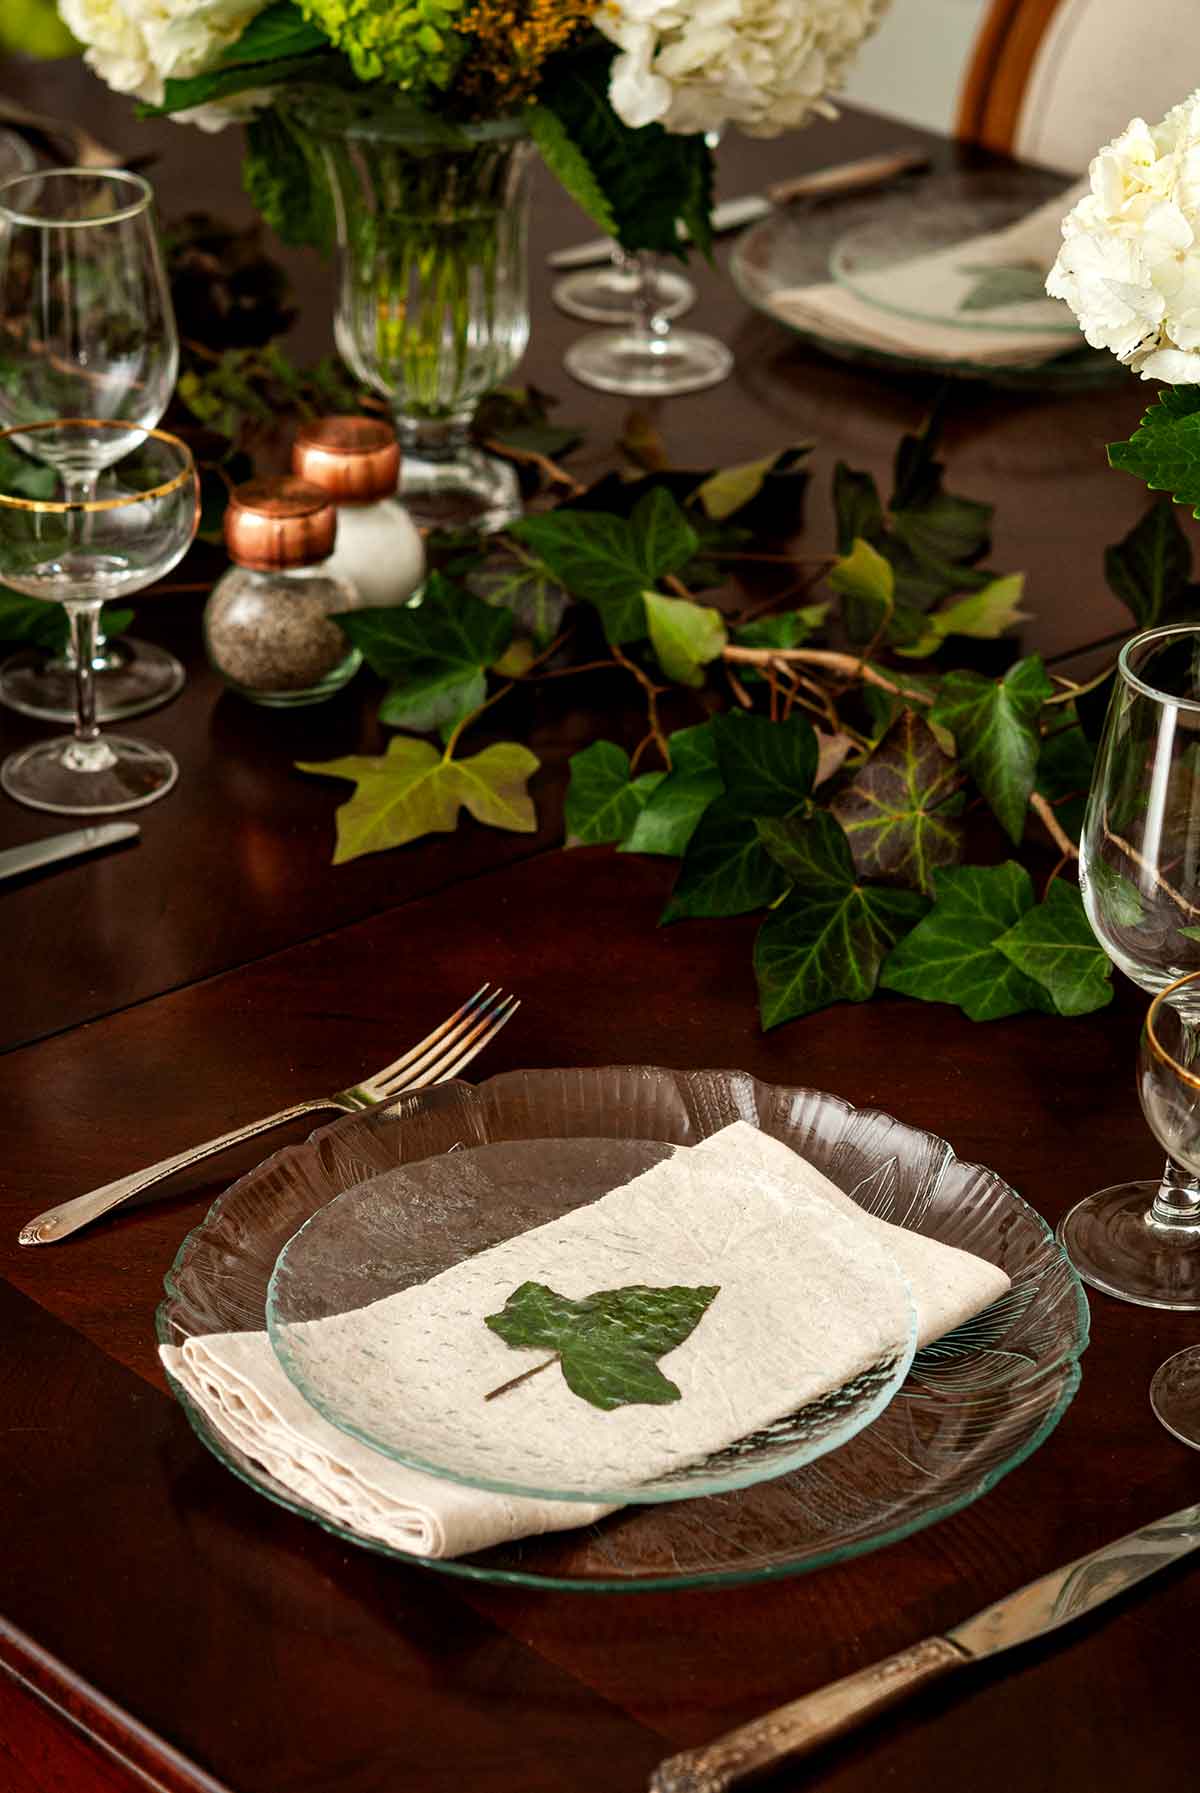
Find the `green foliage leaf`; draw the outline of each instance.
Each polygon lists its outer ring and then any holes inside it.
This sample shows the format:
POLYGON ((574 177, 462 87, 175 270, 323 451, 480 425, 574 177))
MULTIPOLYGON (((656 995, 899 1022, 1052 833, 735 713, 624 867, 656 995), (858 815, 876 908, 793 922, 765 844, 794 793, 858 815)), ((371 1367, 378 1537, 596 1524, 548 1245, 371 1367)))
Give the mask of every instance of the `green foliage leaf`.
POLYGON ((743 805, 727 797, 717 797, 704 811, 688 843, 676 884, 660 922, 665 924, 687 917, 731 916, 766 907, 785 893, 788 880, 763 847, 756 826, 743 805))
POLYGON ((818 763, 818 744, 815 731, 805 716, 795 712, 787 721, 777 722, 739 710, 713 717, 712 727, 718 765, 729 800, 746 816, 788 816, 805 806, 812 789, 818 763))
POLYGON ((880 965, 891 947, 923 915, 927 902, 917 892, 859 883, 847 840, 835 818, 819 810, 809 820, 765 819, 757 824, 764 841, 795 884, 785 901, 763 922, 755 942, 754 959, 763 1027, 768 1028, 841 1000, 864 1001, 874 993, 880 965))
POLYGON ((349 780, 356 785, 355 794, 337 811, 337 844, 333 864, 340 864, 363 855, 402 845, 433 832, 453 832, 462 806, 484 824, 516 832, 534 832, 537 817, 525 786, 540 762, 530 750, 516 743, 496 743, 468 760, 446 760, 431 744, 405 736, 396 736, 383 756, 350 755, 324 763, 296 762, 301 771, 349 780))
POLYGON ((720 773, 714 770, 706 772, 671 772, 656 786, 638 815, 620 850, 661 856, 678 857, 684 854, 706 810, 725 791, 720 773))
POLYGON ((699 541, 678 503, 663 488, 653 488, 640 499, 629 518, 601 512, 562 508, 550 514, 526 517, 511 527, 510 535, 529 547, 574 597, 592 603, 600 613, 608 640, 618 644, 645 637, 648 627, 643 594, 664 575, 678 570, 693 556, 699 541))
POLYGON ((727 640, 725 623, 719 611, 681 598, 671 598, 648 590, 644 596, 651 645, 665 676, 677 682, 697 689, 704 684, 703 666, 719 656, 727 640))
POLYGON ((742 527, 773 536, 791 536, 801 525, 805 492, 809 478, 808 461, 813 445, 804 442, 762 459, 718 470, 699 485, 693 496, 711 522, 727 522, 735 519, 742 527))
MULTIPOLYGON (((799 645, 813 635, 822 625, 831 607, 827 604, 816 604, 798 610, 761 618, 732 630, 732 639, 736 645, 751 648, 771 648, 788 649, 799 645)), ((738 669, 744 679, 754 669, 748 667, 738 669)))
POLYGON ((485 671, 502 657, 513 635, 513 618, 510 610, 486 602, 434 572, 427 578, 422 605, 367 608, 338 614, 336 620, 373 670, 394 685, 381 705, 380 717, 386 724, 422 733, 450 727, 482 703, 486 694, 485 671))
POLYGON ((615 743, 597 740, 570 759, 570 780, 565 802, 566 845, 599 844, 622 841, 638 820, 643 807, 663 778, 663 773, 650 773, 631 781, 629 756, 615 743))
POLYGON ((559 1362, 569 1389, 592 1405, 607 1412, 628 1404, 667 1404, 681 1399, 681 1390, 657 1368, 657 1359, 678 1348, 691 1335, 719 1291, 719 1286, 628 1286, 572 1300, 541 1283, 526 1281, 509 1296, 502 1310, 485 1317, 485 1324, 514 1349, 551 1350, 555 1355, 547 1363, 559 1362))
MULTIPOLYGON (((275 109, 255 116, 246 126, 243 185, 254 206, 283 242, 293 246, 310 246, 329 256, 337 237, 331 195, 315 143, 275 109)), ((186 100, 184 105, 198 104, 200 100, 186 100)), ((245 85, 255 85, 253 78, 248 78, 245 85)), ((203 82, 211 77, 196 77, 203 82)))
POLYGON ((1096 750, 1079 721, 1075 703, 1049 705, 1043 710, 1041 722, 1042 740, 1037 767, 1036 789, 1055 807, 1058 820, 1069 834, 1077 841, 1081 830, 1096 750))
POLYGON ((830 587, 844 599, 843 614, 848 634, 855 643, 868 642, 885 629, 895 613, 894 574, 890 562, 862 537, 854 538, 851 550, 837 561, 828 576, 830 587))
POLYGON ((837 549, 840 556, 849 555, 857 537, 874 544, 882 534, 884 525, 883 508, 875 481, 869 474, 852 470, 840 460, 835 467, 833 482, 833 499, 837 532, 837 549))
MULTIPOLYGON (((59 604, 25 596, 0 585, 0 643, 16 643, 41 648, 56 654, 65 652, 69 642, 69 624, 65 610, 59 604)), ((131 609, 106 606, 101 611, 100 622, 102 630, 109 639, 126 631, 133 621, 134 613, 131 609)))
POLYGON ((1192 561, 1191 546, 1181 526, 1174 503, 1168 497, 1156 499, 1135 527, 1118 543, 1104 550, 1104 573, 1110 589, 1128 608, 1141 628, 1151 628, 1176 617, 1187 605, 1192 561))
POLYGON ((952 802, 960 782, 956 762, 942 751, 931 730, 912 710, 905 710, 880 745, 830 806, 848 839, 856 870, 861 876, 902 883, 929 893, 935 867, 957 863, 962 851, 961 826, 954 818, 956 805, 952 802))
POLYGON ((26 57, 44 59, 64 58, 79 53, 80 46, 60 18, 53 0, 6 0, 0 19, 0 51, 13 52, 26 57))
POLYGON ((1020 971, 1047 989, 1057 1011, 1066 1017, 1084 1014, 1107 1005, 1112 999, 1111 964, 1090 928, 1078 888, 1056 879, 1043 902, 1027 912, 995 942, 996 948, 1020 971))
POLYGON ((528 111, 526 115, 531 134, 545 164, 569 194, 607 236, 615 236, 618 227, 614 212, 582 149, 570 136, 558 115, 544 107, 538 106, 528 111))
POLYGON ((1142 479, 1149 488, 1169 492, 1176 503, 1192 507, 1194 515, 1200 516, 1200 386, 1161 387, 1156 402, 1144 414, 1140 424, 1129 440, 1108 445, 1109 464, 1142 479))
POLYGON ((1053 689, 1038 655, 1017 661, 999 682, 969 671, 957 670, 945 675, 930 719, 954 734, 963 762, 999 820, 1015 843, 1021 840, 1029 797, 1033 789, 1040 744, 1036 723, 1042 706, 1053 689))
POLYGON ((937 651, 948 637, 953 635, 977 639, 995 639, 1019 621, 1028 620, 1028 613, 1019 609, 1024 587, 1024 574, 1018 573, 997 578, 969 595, 925 617, 923 629, 916 641, 896 646, 898 654, 914 657, 925 657, 937 651))
POLYGON ((19 496, 40 500, 53 499, 57 488, 58 476, 53 467, 44 465, 21 453, 10 441, 0 440, 0 482, 5 490, 19 496))
POLYGON ((1033 1009, 1050 1010, 1052 1006, 1040 985, 997 949, 997 942, 1034 907, 1034 891, 1027 871, 1012 861, 997 867, 940 868, 933 872, 934 907, 890 953, 880 975, 879 986, 927 1001, 954 1003, 973 1021, 991 1020, 1033 1009))

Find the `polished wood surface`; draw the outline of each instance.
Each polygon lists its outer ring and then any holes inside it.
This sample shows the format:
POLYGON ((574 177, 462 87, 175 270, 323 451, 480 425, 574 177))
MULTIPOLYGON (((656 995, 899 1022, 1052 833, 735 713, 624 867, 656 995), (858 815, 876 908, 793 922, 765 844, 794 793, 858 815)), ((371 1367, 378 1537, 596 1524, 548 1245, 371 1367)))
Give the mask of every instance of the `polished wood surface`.
MULTIPOLYGON (((941 1525, 857 1562, 754 1589, 597 1597, 483 1588, 358 1552, 254 1495, 207 1454, 166 1392, 152 1341, 160 1281, 184 1235, 239 1166, 232 1158, 169 1196, 53 1248, 19 1249, 16 1230, 33 1212, 221 1129, 371 1071, 487 978, 517 989, 525 1004, 476 1069, 623 1062, 738 1066, 772 1081, 816 1084, 934 1130, 1008 1179, 1050 1220, 1092 1186, 1157 1166, 1132 1086, 1140 998, 1125 985, 1111 1009, 1072 1023, 1032 1016, 976 1027, 951 1010, 892 998, 830 1010, 765 1036, 757 1030, 749 956, 754 920, 655 925, 673 875, 669 863, 558 845, 565 758, 599 728, 620 737, 632 726, 618 678, 550 688, 527 718, 540 755, 538 835, 514 837, 477 829, 331 870, 334 787, 292 772, 290 764, 376 741, 367 684, 306 717, 260 715, 221 695, 198 650, 195 600, 161 598, 143 605, 141 626, 184 653, 190 682, 176 704, 131 726, 173 747, 183 767, 177 792, 145 812, 137 848, 2 887, 0 1265, 0 1663, 0 1789, 196 1793, 634 1793, 658 1759, 952 1624, 1032 1576, 1195 1498, 1196 1459, 1155 1424, 1145 1394, 1155 1364, 1195 1337, 1194 1321, 1096 1299, 1081 1392, 1051 1440, 981 1500, 941 1525)), ((1174 1793, 1194 1780, 1195 1581, 1182 1569, 1058 1639, 976 1671, 828 1750, 778 1784, 852 1793, 888 1788, 970 1793, 1174 1793)), ((1132 383, 1068 401, 960 389, 946 431, 954 488, 998 501, 996 565, 1030 570, 1028 644, 1059 653, 1122 626, 1100 577, 1101 550, 1140 513, 1142 494, 1103 465, 1103 443, 1127 431, 1145 397, 1132 383)), ((703 270, 697 321, 733 343, 739 370, 728 386, 665 406, 659 424, 680 461, 731 461, 808 437, 819 445, 805 541, 829 544, 828 475, 838 456, 884 475, 898 432, 921 421, 929 383, 883 379, 809 353, 703 270)), ((897 142, 896 127, 854 117, 777 146, 731 144, 722 154, 726 190, 897 142)), ((526 373, 590 428, 583 468, 609 463, 625 407, 572 388, 558 361, 577 326, 553 314, 542 292, 526 373)), ((234 144, 153 126, 167 215, 199 197, 227 211, 237 205, 234 144)), ((27 102, 78 114, 128 151, 115 104, 62 68, 25 81, 27 102)), ((535 276, 546 244, 591 232, 548 187, 539 188, 535 276)), ((328 280, 299 257, 307 346, 326 346, 328 280)), ((55 832, 54 820, 3 805, 0 844, 55 832)), ((6 749, 38 732, 0 712, 6 749)))

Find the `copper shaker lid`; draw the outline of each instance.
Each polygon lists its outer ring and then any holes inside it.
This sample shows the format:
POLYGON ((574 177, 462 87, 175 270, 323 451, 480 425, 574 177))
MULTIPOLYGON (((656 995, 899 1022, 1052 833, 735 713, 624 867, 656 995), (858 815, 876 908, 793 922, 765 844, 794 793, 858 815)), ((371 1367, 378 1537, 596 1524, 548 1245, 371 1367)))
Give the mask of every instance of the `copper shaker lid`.
POLYGON ((337 415, 302 424, 297 433, 292 452, 293 471, 300 477, 321 488, 338 504, 360 504, 376 501, 395 493, 400 470, 400 450, 393 427, 383 419, 357 415, 337 415))
POLYGON ((332 553, 336 533, 336 509, 325 492, 300 479, 288 475, 247 481, 232 490, 224 517, 224 536, 231 558, 240 565, 261 571, 300 567, 323 561, 332 553))

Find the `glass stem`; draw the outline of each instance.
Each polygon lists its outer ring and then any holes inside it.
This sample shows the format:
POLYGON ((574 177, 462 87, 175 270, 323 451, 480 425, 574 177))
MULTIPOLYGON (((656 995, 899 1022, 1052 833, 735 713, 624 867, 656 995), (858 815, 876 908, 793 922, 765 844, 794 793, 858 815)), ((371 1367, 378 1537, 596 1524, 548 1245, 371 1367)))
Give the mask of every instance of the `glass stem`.
POLYGON ((70 647, 74 663, 76 709, 74 733, 77 743, 90 743, 98 740, 100 733, 95 716, 95 676, 93 663, 95 658, 100 607, 99 603, 84 604, 69 602, 66 606, 70 629, 70 647))
POLYGON ((1155 1229, 1193 1236, 1200 1234, 1200 1184, 1195 1177, 1172 1160, 1168 1160, 1146 1221, 1155 1229))
MULTIPOLYGON (((69 502, 90 503, 95 501, 99 479, 99 469, 82 473, 64 472, 63 477, 64 492, 69 502)), ((107 642, 99 623, 97 610, 93 633, 93 659, 102 654, 107 642)), ((80 532, 80 545, 87 545, 91 537, 92 515, 84 514, 80 532)), ((72 646, 69 655, 74 653, 74 635, 72 635, 72 646)))
POLYGON ((633 323, 634 334, 641 340, 641 346, 649 353, 653 344, 666 336, 670 329, 670 321, 661 314, 657 258, 643 250, 632 258, 637 274, 637 282, 632 301, 633 323))

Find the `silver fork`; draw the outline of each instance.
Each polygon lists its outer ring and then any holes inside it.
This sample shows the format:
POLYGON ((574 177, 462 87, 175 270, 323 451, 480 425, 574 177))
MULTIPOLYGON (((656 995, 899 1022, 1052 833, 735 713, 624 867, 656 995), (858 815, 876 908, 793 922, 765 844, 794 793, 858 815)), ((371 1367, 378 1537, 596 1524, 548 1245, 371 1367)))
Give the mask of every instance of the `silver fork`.
POLYGON ((406 1091, 442 1082, 456 1076, 500 1031, 520 1006, 520 1000, 486 984, 462 1006, 400 1058, 355 1085, 326 1097, 306 1100, 199 1145, 66 1202, 32 1219, 18 1234, 21 1245, 36 1245, 61 1240, 171 1174, 303 1115, 322 1110, 359 1111, 406 1091))

